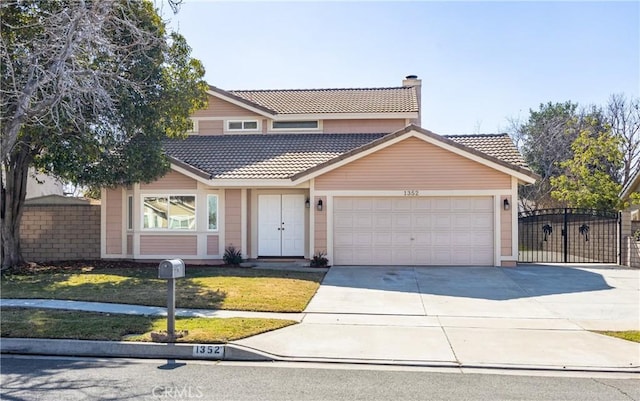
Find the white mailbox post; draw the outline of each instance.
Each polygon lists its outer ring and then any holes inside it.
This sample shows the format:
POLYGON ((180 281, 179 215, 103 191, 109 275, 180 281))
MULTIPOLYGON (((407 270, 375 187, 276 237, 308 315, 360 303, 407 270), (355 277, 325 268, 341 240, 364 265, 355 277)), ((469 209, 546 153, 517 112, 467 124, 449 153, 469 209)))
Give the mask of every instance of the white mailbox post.
POLYGON ((185 265, 183 260, 179 259, 170 259, 168 260, 163 260, 159 265, 158 278, 163 279, 167 279, 167 333, 170 341, 175 341, 175 279, 178 278, 185 277, 185 265))

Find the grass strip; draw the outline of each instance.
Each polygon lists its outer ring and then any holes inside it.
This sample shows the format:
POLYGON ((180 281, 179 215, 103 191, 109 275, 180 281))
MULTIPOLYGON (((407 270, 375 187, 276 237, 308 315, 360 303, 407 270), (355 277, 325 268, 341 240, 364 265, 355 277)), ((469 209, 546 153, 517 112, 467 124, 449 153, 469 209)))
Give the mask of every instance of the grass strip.
POLYGON ((640 343, 640 330, 630 330, 628 331, 594 331, 597 333, 607 335, 613 337, 619 338, 630 341, 640 343))
MULTIPOLYGON (((151 332, 165 330, 167 326, 166 318, 162 317, 111 314, 105 313, 23 308, 3 308, 0 312, 0 336, 18 338, 39 338, 118 341, 151 341, 151 332)), ((176 330, 188 330, 188 335, 177 340, 179 342, 192 343, 223 343, 282 328, 296 323, 295 321, 257 318, 176 318, 176 330)))
MULTIPOLYGON (((192 308, 282 312, 302 312, 311 298, 315 294, 324 275, 322 272, 303 272, 238 268, 202 267, 187 267, 186 278, 176 279, 176 306, 182 308, 192 308)), ((45 269, 35 270, 23 269, 3 275, 0 284, 0 292, 3 298, 36 298, 121 303, 154 306, 166 306, 167 281, 157 279, 157 267, 139 267, 131 263, 131 267, 99 268, 90 265, 67 268, 45 269)))

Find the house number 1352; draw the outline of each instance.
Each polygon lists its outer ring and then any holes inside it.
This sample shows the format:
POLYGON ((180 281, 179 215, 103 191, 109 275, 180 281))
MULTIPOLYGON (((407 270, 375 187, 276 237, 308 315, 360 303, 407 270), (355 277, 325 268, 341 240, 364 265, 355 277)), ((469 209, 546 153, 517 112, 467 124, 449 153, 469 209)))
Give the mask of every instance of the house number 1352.
POLYGON ((193 357, 205 358, 210 359, 222 359, 224 356, 224 345, 193 345, 193 357))
POLYGON ((405 190, 404 192, 404 196, 419 196, 419 191, 417 190, 405 190))

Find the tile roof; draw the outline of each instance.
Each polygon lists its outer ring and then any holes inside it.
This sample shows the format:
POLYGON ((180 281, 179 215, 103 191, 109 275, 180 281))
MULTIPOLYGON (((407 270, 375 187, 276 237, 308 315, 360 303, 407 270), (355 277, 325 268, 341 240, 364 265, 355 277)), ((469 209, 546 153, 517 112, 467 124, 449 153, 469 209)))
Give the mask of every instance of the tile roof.
POLYGON ((386 134, 262 134, 244 135, 190 136, 184 140, 170 140, 165 142, 165 149, 168 155, 194 168, 210 175, 212 179, 286 179, 384 136, 386 134))
POLYGON ((522 156, 509 136, 506 134, 480 135, 446 135, 445 137, 457 143, 477 150, 483 153, 501 160, 513 165, 529 169, 522 156))
MULTIPOLYGON (((193 135, 183 140, 166 140, 165 145, 166 153, 176 162, 209 179, 290 179, 311 169, 317 168, 347 153, 370 147, 391 135, 382 133, 342 134, 314 133, 310 134, 268 134, 203 136, 193 135)), ((482 153, 514 167, 527 169, 526 165, 509 137, 505 135, 459 135, 446 137, 462 147, 470 147, 469 151, 482 153)))
POLYGON ((378 113, 415 112, 419 111, 416 88, 412 87, 392 87, 388 88, 336 89, 306 89, 284 90, 233 90, 227 92, 239 98, 271 111, 276 114, 312 114, 335 113, 378 113))

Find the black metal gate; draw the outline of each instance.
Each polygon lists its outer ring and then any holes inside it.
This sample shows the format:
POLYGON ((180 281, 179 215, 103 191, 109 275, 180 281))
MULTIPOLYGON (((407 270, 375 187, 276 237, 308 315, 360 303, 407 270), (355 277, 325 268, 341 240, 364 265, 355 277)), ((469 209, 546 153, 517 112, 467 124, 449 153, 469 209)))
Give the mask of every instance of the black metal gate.
POLYGON ((526 262, 595 263, 618 263, 618 255, 621 248, 620 213, 589 209, 560 208, 562 209, 545 209, 519 213, 519 262, 526 262))

